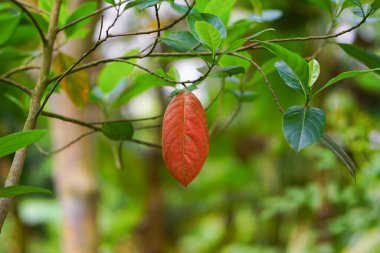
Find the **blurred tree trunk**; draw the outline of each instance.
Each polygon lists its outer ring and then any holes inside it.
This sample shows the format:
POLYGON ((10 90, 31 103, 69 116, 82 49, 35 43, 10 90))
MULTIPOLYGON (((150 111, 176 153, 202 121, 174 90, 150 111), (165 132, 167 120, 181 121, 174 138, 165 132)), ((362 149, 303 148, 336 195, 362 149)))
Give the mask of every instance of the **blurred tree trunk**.
MULTIPOLYGON (((54 163, 55 171, 54 178, 62 213, 62 247, 64 253, 92 253, 97 252, 98 244, 97 210, 98 186, 93 165, 90 139, 87 137, 54 156, 54 163)), ((82 127, 56 120, 51 120, 51 129, 54 149, 60 148, 77 137, 88 131, 82 127)), ((62 91, 59 95, 55 95, 51 103, 54 112, 70 117, 84 120, 88 120, 88 115, 91 115, 90 108, 82 109, 77 109, 62 91)), ((79 58, 92 44, 91 39, 93 34, 90 32, 86 39, 70 41, 62 50, 67 54, 75 58, 79 58)), ((84 0, 70 0, 68 4, 73 12, 84 0)), ((90 26, 95 27, 96 20, 94 19, 90 26)))

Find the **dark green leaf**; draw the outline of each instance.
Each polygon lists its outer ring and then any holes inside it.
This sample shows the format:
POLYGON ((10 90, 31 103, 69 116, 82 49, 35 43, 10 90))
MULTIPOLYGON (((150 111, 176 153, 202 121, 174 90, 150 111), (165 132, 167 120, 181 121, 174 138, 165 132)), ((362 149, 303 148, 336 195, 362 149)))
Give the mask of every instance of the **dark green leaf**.
POLYGON ((262 22, 269 22, 274 21, 282 17, 283 14, 281 10, 264 10, 261 15, 253 14, 247 18, 249 20, 261 23, 262 22))
MULTIPOLYGON (((187 13, 189 8, 188 6, 184 5, 180 5, 174 2, 171 2, 170 4, 173 9, 174 10, 181 15, 183 15, 187 13)), ((196 12, 196 11, 194 8, 189 12, 192 13, 196 12)))
POLYGON ((380 8, 380 0, 374 0, 372 4, 371 3, 371 7, 374 13, 375 12, 380 8))
POLYGON ((195 29, 197 33, 206 47, 208 47, 213 54, 215 54, 219 47, 221 43, 221 37, 219 32, 215 27, 208 23, 204 21, 198 21, 196 22, 195 23, 195 29))
POLYGON ((380 68, 374 68, 376 69, 372 69, 360 70, 344 72, 335 77, 331 79, 321 88, 313 95, 315 95, 317 94, 328 87, 336 83, 341 80, 357 76, 363 74, 378 71, 380 71, 380 68))
MULTIPOLYGON (((83 17, 93 12, 97 9, 97 5, 96 2, 90 1, 86 2, 85 2, 81 5, 68 17, 66 21, 66 25, 83 17)), ((83 27, 91 21, 91 18, 88 18, 64 30, 65 33, 67 37, 71 37, 72 35, 78 31, 80 31, 82 27, 83 27)))
POLYGON ((0 188, 0 197, 13 197, 18 196, 23 194, 32 193, 44 193, 52 195, 52 193, 50 190, 38 187, 32 186, 20 185, 16 185, 18 186, 10 186, 2 188, 0 188))
POLYGON ((141 11, 145 9, 153 6, 157 4, 163 0, 136 0, 131 2, 130 2, 126 5, 124 10, 126 10, 133 7, 137 7, 139 11, 141 11))
POLYGON ((226 29, 222 21, 216 16, 211 14, 205 13, 194 13, 187 16, 187 21, 190 31, 198 41, 202 42, 203 41, 196 31, 195 24, 198 21, 204 21, 210 24, 218 30, 222 41, 226 38, 227 34, 226 29))
POLYGON ((319 140, 322 136, 326 126, 325 114, 322 110, 317 108, 297 106, 292 107, 288 108, 283 117, 283 131, 286 138, 289 144, 297 151, 299 151, 308 146, 314 143, 319 140))
POLYGON ((301 82, 304 95, 308 95, 309 91, 309 85, 308 87, 309 79, 309 67, 307 62, 299 55, 281 46, 274 44, 266 42, 261 42, 266 49, 275 54, 287 64, 293 72, 297 78, 301 82))
POLYGON ((129 140, 131 139, 133 135, 134 129, 131 123, 127 121, 123 121, 125 122, 113 122, 105 123, 102 128, 102 131, 104 135, 110 139, 115 140, 129 140))
POLYGON ((304 95, 304 91, 301 83, 298 79, 293 72, 285 62, 281 60, 275 63, 275 66, 279 74, 282 79, 286 84, 288 86, 293 89, 298 91, 302 94, 304 95))
MULTIPOLYGON (((224 67, 214 66, 212 70, 210 71, 209 75, 212 76, 218 76, 223 78, 239 74, 246 72, 245 71, 244 67, 240 66, 234 66, 224 67)), ((197 68, 197 69, 200 73, 205 74, 208 72, 209 68, 206 66, 205 66, 201 68, 197 68)))
POLYGON ((335 155, 345 166, 356 182, 356 165, 344 150, 342 147, 341 147, 331 139, 328 135, 324 134, 320 141, 321 144, 332 151, 335 155))
MULTIPOLYGON (((160 37, 160 40, 170 47, 179 52, 187 52, 195 50, 196 51, 205 51, 203 50, 197 50, 200 49, 201 44, 190 32, 186 31, 181 31, 177 32, 172 32, 160 37)), ((208 49, 203 48, 206 50, 208 49)))
POLYGON ((21 18, 21 14, 19 12, 15 13, 9 12, 5 12, 0 14, 0 28, 1 26, 0 33, 0 46, 4 44, 11 38, 17 27, 19 23, 21 18))
POLYGON ((13 153, 18 150, 31 144, 37 141, 43 137, 46 133, 46 131, 44 130, 30 130, 28 131, 20 132, 8 135, 0 138, 0 157, 13 153))
MULTIPOLYGON (((380 66, 380 56, 371 52, 365 50, 359 47, 349 44, 338 44, 345 52, 359 61, 367 66, 367 67, 372 69, 377 68, 380 66)), ((380 75, 380 71, 377 71, 376 74, 380 75)))

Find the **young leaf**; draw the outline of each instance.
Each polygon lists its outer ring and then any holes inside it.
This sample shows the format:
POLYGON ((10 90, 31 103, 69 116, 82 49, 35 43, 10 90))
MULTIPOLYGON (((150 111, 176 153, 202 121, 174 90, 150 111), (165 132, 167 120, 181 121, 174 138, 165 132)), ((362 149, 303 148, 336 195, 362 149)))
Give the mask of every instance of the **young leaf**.
POLYGON ((232 52, 233 51, 241 47, 245 43, 249 40, 253 38, 255 38, 264 33, 268 31, 274 31, 276 30, 272 28, 268 28, 268 29, 263 30, 256 33, 248 37, 236 40, 231 43, 231 44, 225 52, 226 53, 232 52))
POLYGON ((320 66, 317 60, 313 59, 308 63, 309 67, 309 80, 308 85, 310 88, 311 89, 318 78, 320 73, 320 66))
MULTIPOLYGON (((96 2, 92 1, 87 1, 89 2, 85 2, 76 9, 67 19, 65 23, 66 25, 83 17, 93 12, 97 9, 97 5, 96 2)), ((68 38, 72 37, 76 32, 81 32, 80 30, 87 24, 91 21, 91 18, 88 18, 64 30, 65 33, 68 38)))
POLYGON ((115 140, 129 140, 131 139, 133 135, 134 129, 131 123, 126 121, 122 122, 113 122, 105 123, 102 128, 102 131, 104 135, 110 139, 115 140))
MULTIPOLYGON (((349 44, 345 44, 342 43, 338 44, 347 54, 356 59, 367 66, 367 67, 372 69, 374 68, 378 68, 380 65, 380 56, 371 52, 365 50, 359 47, 349 44)), ((380 75, 380 71, 377 71, 376 74, 380 75)))
POLYGON ((35 142, 42 138, 46 133, 46 131, 44 130, 28 130, 30 131, 25 131, 12 134, 0 138, 0 158, 4 156, 15 152, 18 150, 35 142))
MULTIPOLYGON (((88 101, 90 88, 89 77, 86 71, 79 71, 67 76, 61 81, 61 85, 63 89, 74 104, 79 107, 83 107, 88 101)), ((54 65, 56 72, 60 73, 64 71, 70 67, 76 61, 71 56, 61 53, 59 53, 56 58, 55 65, 54 65)))
POLYGON ((0 188, 0 198, 7 197, 13 197, 18 196, 23 194, 32 193, 44 193, 52 195, 52 193, 50 190, 38 187, 32 186, 20 185, 16 185, 18 186, 10 186, 2 188, 0 188))
POLYGON ((280 76, 285 83, 291 88, 298 91, 302 94, 305 95, 304 90, 301 83, 298 78, 297 78, 293 72, 289 67, 284 61, 281 60, 277 62, 276 61, 275 66, 280 76))
POLYGON ((276 55, 286 63, 290 68, 296 76, 299 81, 301 82, 304 95, 306 96, 310 92, 308 84, 309 82, 309 67, 306 61, 299 55, 281 46, 274 44, 266 42, 261 42, 262 45, 269 51, 276 55))
POLYGON ((332 151, 335 155, 345 166, 356 182, 356 165, 344 150, 342 147, 341 147, 331 139, 328 135, 324 134, 320 141, 321 144, 332 151))
POLYGON ((195 24, 195 29, 197 33, 202 40, 203 43, 215 54, 221 43, 221 37, 218 30, 210 24, 204 21, 197 21, 195 24))
POLYGON ((186 186, 193 181, 200 171, 207 158, 209 147, 209 138, 205 111, 199 101, 190 91, 186 90, 175 97, 169 104, 164 115, 162 131, 162 152, 165 163, 173 177, 184 186, 186 186))
POLYGON ((294 106, 289 108, 284 114, 283 119, 283 131, 286 138, 289 144, 297 151, 299 151, 308 146, 314 143, 319 140, 322 136, 326 126, 325 114, 322 110, 317 108, 297 106, 294 106))
POLYGON ((0 46, 4 44, 10 39, 17 28, 18 25, 21 19, 21 13, 17 12, 18 13, 13 14, 10 12, 4 12, 6 13, 1 13, 0 18, 0 25, 1 29, 0 30, 0 46))
POLYGON ((222 21, 216 16, 211 14, 205 13, 194 13, 187 16, 187 21, 190 31, 198 41, 203 42, 203 41, 200 37, 196 31, 195 27, 195 23, 198 21, 204 21, 210 24, 218 30, 222 41, 226 38, 227 34, 227 32, 225 27, 222 21))
POLYGON ((331 79, 321 88, 314 94, 314 96, 323 90, 332 85, 336 83, 341 80, 357 76, 363 74, 371 72, 380 71, 380 68, 374 68, 376 69, 371 69, 352 71, 344 72, 335 77, 331 79))

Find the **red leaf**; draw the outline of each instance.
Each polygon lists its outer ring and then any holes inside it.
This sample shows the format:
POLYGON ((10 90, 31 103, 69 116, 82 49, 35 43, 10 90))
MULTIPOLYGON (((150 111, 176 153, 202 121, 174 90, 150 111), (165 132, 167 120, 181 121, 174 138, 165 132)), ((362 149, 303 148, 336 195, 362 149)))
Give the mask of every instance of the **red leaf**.
POLYGON ((205 111, 197 98, 191 92, 186 90, 175 97, 169 104, 165 112, 162 131, 163 157, 164 161, 173 177, 183 185, 186 186, 198 175, 207 158, 209 147, 209 138, 205 111))

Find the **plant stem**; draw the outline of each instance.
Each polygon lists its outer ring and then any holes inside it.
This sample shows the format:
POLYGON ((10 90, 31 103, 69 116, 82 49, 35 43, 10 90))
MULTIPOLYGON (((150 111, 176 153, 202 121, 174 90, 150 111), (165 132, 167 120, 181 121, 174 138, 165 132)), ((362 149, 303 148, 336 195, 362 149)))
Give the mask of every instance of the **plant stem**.
MULTIPOLYGON (((36 85, 31 94, 30 107, 27 118, 25 122, 23 130, 28 130, 35 129, 37 122, 41 99, 48 83, 48 77, 51 66, 53 49, 54 43, 56 38, 58 19, 62 0, 55 0, 53 4, 46 41, 43 46, 43 55, 42 64, 39 77, 36 85)), ((5 183, 5 187, 17 185, 18 183, 26 160, 27 148, 25 147, 16 152, 9 172, 5 183)), ((0 198, 0 233, 4 223, 12 202, 12 198, 0 198)))

